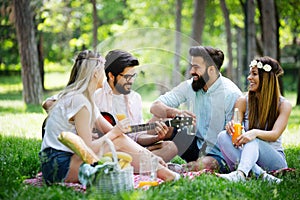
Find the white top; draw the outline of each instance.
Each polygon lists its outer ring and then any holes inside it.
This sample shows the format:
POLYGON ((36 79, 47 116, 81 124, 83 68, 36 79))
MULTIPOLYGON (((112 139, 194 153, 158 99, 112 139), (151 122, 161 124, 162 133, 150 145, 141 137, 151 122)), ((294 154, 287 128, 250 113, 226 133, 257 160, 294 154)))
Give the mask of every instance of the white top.
POLYGON ((129 119, 131 124, 139 124, 143 123, 142 110, 142 100, 140 94, 132 90, 129 94, 125 95, 122 94, 118 95, 113 94, 113 92, 110 86, 107 81, 104 81, 103 86, 103 87, 98 89, 95 93, 95 102, 100 112, 107 112, 109 113, 116 118, 116 114, 121 113, 125 114, 129 119))
MULTIPOLYGON (((92 107, 90 103, 86 97, 82 94, 71 93, 67 95, 56 101, 56 103, 53 107, 48 116, 47 122, 45 128, 44 140, 43 138, 41 150, 51 147, 55 149, 74 153, 70 149, 61 143, 57 138, 60 133, 64 131, 72 132, 75 134, 77 134, 75 127, 74 121, 71 121, 71 118, 77 113, 85 106, 92 115, 92 107)), ((94 105, 96 118, 100 116, 99 112, 94 105)), ((91 122, 91 114, 89 121, 91 122)))

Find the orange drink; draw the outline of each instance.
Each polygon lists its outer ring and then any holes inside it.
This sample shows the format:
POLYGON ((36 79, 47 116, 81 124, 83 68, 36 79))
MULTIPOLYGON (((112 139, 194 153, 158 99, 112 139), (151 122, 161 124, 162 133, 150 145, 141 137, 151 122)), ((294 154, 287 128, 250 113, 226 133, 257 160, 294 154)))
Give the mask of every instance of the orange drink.
POLYGON ((138 187, 141 188, 139 187, 150 186, 157 186, 158 185, 158 181, 140 181, 138 187))
POLYGON ((242 127, 240 123, 234 123, 234 132, 232 136, 232 143, 235 144, 235 142, 238 136, 239 137, 241 135, 242 127))
POLYGON ((235 108, 234 111, 234 133, 232 135, 232 143, 235 144, 237 138, 241 135, 242 131, 242 127, 239 119, 239 112, 238 108, 235 108))
POLYGON ((118 113, 117 115, 116 113, 116 119, 117 117, 118 121, 120 121, 126 118, 126 115, 122 113, 118 113))

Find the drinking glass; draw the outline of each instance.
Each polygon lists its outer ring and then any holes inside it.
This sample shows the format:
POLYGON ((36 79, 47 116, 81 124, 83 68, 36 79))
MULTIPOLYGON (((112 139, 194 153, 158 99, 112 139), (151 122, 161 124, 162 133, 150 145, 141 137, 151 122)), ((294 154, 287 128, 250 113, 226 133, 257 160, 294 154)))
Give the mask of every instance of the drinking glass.
POLYGON ((158 159, 156 156, 152 156, 151 153, 147 152, 141 152, 140 157, 140 161, 139 180, 139 187, 143 187, 145 186, 149 187, 150 186, 154 186, 158 185, 157 177, 158 159))
MULTIPOLYGON (((194 104, 192 100, 190 100, 184 103, 180 106, 181 108, 181 110, 186 110, 190 112, 194 113, 194 104)), ((185 132, 186 132, 187 135, 194 135, 196 134, 195 127, 192 123, 191 125, 186 125, 182 127, 182 131, 185 132)))

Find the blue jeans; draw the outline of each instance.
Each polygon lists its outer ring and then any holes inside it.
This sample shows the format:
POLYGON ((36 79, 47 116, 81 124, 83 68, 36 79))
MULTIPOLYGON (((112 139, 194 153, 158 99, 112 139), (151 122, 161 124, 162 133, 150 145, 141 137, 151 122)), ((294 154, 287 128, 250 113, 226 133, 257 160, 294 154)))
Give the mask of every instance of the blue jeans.
POLYGON ((41 160, 42 171, 43 177, 47 185, 48 185, 52 183, 63 182, 66 177, 68 173, 71 159, 71 157, 73 153, 62 151, 57 150, 52 148, 47 148, 40 152, 39 151, 40 162, 41 160))
MULTIPOLYGON (((187 162, 195 161, 199 158, 199 154, 205 152, 206 145, 203 145, 202 149, 199 149, 197 145, 197 137, 195 137, 191 145, 190 146, 181 157, 183 159, 187 162)), ((209 153, 207 154, 205 154, 205 156, 209 156, 214 158, 218 162, 219 168, 219 172, 222 173, 227 173, 228 171, 228 167, 226 164, 226 160, 225 160, 221 157, 218 155, 213 154, 209 153)))
POLYGON ((239 148, 235 148, 232 143, 230 135, 226 131, 222 131, 218 136, 218 140, 217 141, 220 149, 223 155, 225 160, 231 171, 233 171, 237 169, 243 171, 247 177, 251 170, 257 177, 265 171, 277 170, 282 168, 286 168, 287 164, 284 153, 281 151, 277 151, 268 143, 260 139, 256 139, 250 142, 246 143, 243 147, 239 148))

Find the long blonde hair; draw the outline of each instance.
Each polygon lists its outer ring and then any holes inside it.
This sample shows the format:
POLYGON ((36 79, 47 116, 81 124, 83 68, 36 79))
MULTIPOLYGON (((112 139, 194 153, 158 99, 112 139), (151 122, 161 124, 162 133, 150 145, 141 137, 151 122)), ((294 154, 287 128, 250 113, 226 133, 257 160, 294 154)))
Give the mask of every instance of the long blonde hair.
POLYGON ((104 68, 104 64, 105 62, 104 58, 101 57, 99 53, 93 52, 89 50, 85 50, 81 52, 76 56, 74 66, 73 64, 73 69, 77 69, 76 72, 78 73, 71 75, 75 77, 73 83, 69 84, 64 90, 60 92, 58 96, 58 100, 67 95, 71 93, 73 94, 71 95, 78 94, 83 94, 88 100, 91 104, 92 108, 92 115, 91 126, 92 126, 95 120, 94 105, 93 94, 90 94, 89 90, 88 89, 89 84, 92 79, 94 72, 97 68, 104 68))
POLYGON ((264 130, 271 130, 278 116, 279 101, 280 95, 281 97, 279 82, 277 77, 283 74, 283 70, 279 63, 275 59, 268 57, 263 57, 256 59, 257 62, 261 62, 264 67, 266 64, 271 66, 271 70, 269 72, 264 70, 263 68, 258 68, 259 80, 259 84, 258 88, 256 92, 250 91, 248 93, 249 122, 249 130, 256 128, 264 130))

